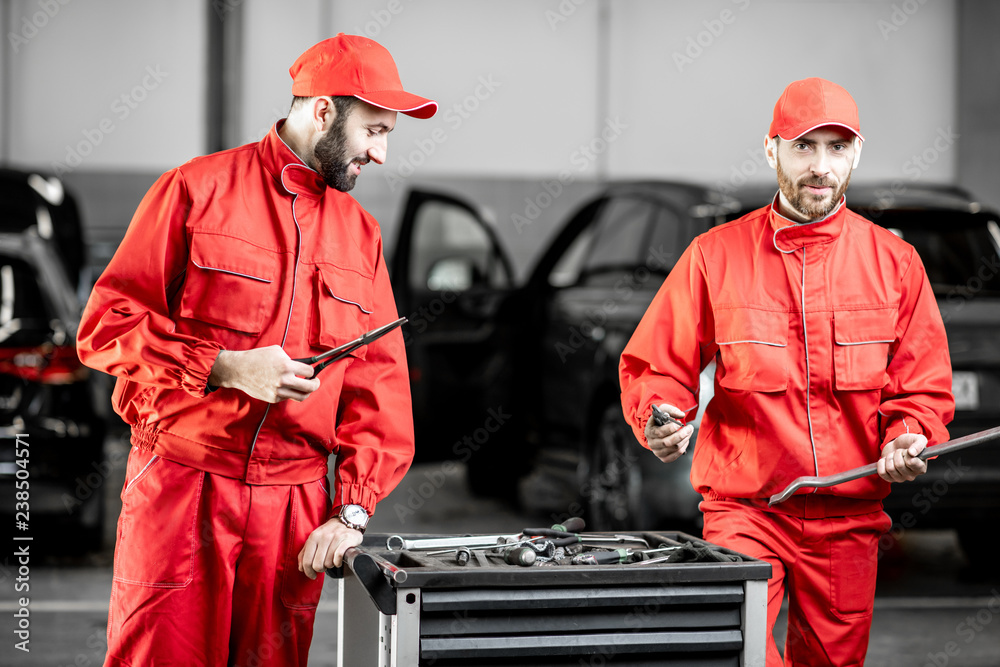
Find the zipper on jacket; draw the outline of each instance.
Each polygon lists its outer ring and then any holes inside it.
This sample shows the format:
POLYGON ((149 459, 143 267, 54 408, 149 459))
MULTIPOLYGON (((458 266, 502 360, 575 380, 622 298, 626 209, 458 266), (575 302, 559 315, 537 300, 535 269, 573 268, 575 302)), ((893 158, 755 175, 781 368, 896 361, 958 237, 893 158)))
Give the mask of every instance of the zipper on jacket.
MULTIPOLYGON (((286 326, 281 343, 281 348, 285 345, 295 302, 297 283, 297 275, 301 251, 302 239, 301 228, 298 222, 295 207, 299 197, 296 192, 292 201, 291 208, 297 236, 297 243, 294 262, 293 263, 293 276, 291 297, 290 304, 286 321, 286 326)), ((248 456, 248 461, 252 457, 259 435, 270 409, 270 402, 266 407, 262 417, 255 432, 254 436, 248 456)), ((282 186, 284 188, 283 176, 285 171, 290 165, 286 165, 282 170, 281 178, 282 186)))
MULTIPOLYGON (((803 337, 806 366, 806 396, 807 420, 814 463, 815 475, 819 476, 818 461, 814 436, 814 431, 811 416, 811 408, 810 393, 811 377, 808 344, 807 324, 805 294, 806 282, 806 248, 802 246, 802 272, 800 292, 800 305, 802 313, 803 337)), ((814 494, 817 489, 813 489, 814 494)))

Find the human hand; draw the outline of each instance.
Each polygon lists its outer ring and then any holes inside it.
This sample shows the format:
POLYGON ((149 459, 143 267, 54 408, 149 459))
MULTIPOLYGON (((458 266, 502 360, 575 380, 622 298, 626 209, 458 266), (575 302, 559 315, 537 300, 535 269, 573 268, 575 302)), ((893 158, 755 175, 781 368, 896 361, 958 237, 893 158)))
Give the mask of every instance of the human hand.
POLYGON ((900 482, 911 481, 927 471, 927 465, 925 461, 916 457, 927 447, 927 438, 920 434, 902 434, 882 448, 882 456, 877 463, 877 471, 879 476, 887 482, 900 482))
POLYGON ((315 579, 318 574, 331 567, 338 567, 342 565, 344 554, 348 548, 360 545, 364 535, 359 531, 348 527, 335 517, 318 527, 310 534, 298 555, 298 569, 311 579, 315 579))
POLYGON ((302 401, 320 387, 320 380, 312 378, 314 371, 313 366, 292 360, 281 347, 277 345, 243 351, 220 351, 208 381, 210 385, 237 389, 254 398, 271 403, 277 403, 288 399, 302 401))
MULTIPOLYGON (((650 449, 657 458, 664 462, 670 462, 675 460, 685 453, 694 429, 692 425, 681 425, 670 422, 662 426, 657 426, 653 419, 649 419, 646 424, 644 434, 650 449)), ((685 413, 676 407, 665 403, 658 406, 670 416, 678 419, 683 418, 685 413)))

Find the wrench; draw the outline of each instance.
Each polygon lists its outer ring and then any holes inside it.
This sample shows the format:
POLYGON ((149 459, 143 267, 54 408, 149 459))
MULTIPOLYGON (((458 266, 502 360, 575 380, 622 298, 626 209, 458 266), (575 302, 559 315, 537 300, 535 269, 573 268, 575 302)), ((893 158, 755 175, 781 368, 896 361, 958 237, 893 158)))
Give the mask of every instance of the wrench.
POLYGON ((563 529, 581 529, 585 526, 583 519, 576 517, 570 517, 561 524, 557 524, 548 529, 526 529, 520 533, 509 535, 486 535, 408 540, 398 535, 391 536, 387 539, 386 548, 391 551, 399 549, 412 550, 427 550, 455 548, 465 546, 470 548, 479 547, 496 546, 497 542, 518 541, 523 540, 525 535, 542 535, 555 531, 561 532, 563 536, 575 535, 563 529))
POLYGON ((387 539, 386 547, 389 551, 398 550, 430 550, 456 548, 465 546, 470 548, 477 547, 496 547, 498 540, 519 539, 519 534, 511 535, 467 536, 461 537, 429 538, 413 540, 408 540, 398 535, 391 536, 387 539))
MULTIPOLYGON (((769 500, 769 507, 787 500, 799 489, 805 487, 823 488, 862 478, 877 472, 877 462, 839 473, 817 477, 805 476, 797 478, 786 487, 782 492, 772 495, 769 500)), ((1000 426, 989 429, 925 448, 917 457, 921 460, 1000 439, 1000 426)))

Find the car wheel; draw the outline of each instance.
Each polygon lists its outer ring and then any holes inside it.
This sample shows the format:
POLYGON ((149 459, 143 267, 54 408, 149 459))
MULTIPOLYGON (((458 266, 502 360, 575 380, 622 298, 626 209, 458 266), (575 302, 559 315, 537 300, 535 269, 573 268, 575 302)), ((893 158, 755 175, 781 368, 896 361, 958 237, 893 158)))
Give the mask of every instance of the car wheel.
POLYGON ((622 417, 620 404, 612 403, 602 410, 588 449, 581 458, 581 487, 582 505, 587 509, 587 525, 593 530, 611 531, 630 530, 646 526, 649 516, 644 500, 644 479, 637 452, 638 445, 630 428, 622 417))

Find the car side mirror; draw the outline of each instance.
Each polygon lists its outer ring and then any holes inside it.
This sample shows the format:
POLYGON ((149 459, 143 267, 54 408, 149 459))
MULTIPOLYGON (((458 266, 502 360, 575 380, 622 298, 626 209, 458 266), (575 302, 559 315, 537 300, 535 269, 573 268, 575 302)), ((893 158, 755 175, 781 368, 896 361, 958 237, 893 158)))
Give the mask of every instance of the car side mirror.
POLYGON ((473 259, 465 257, 454 257, 441 259, 433 263, 428 272, 426 283, 428 289, 435 291, 448 290, 458 292, 466 291, 474 285, 485 282, 485 277, 473 259))

